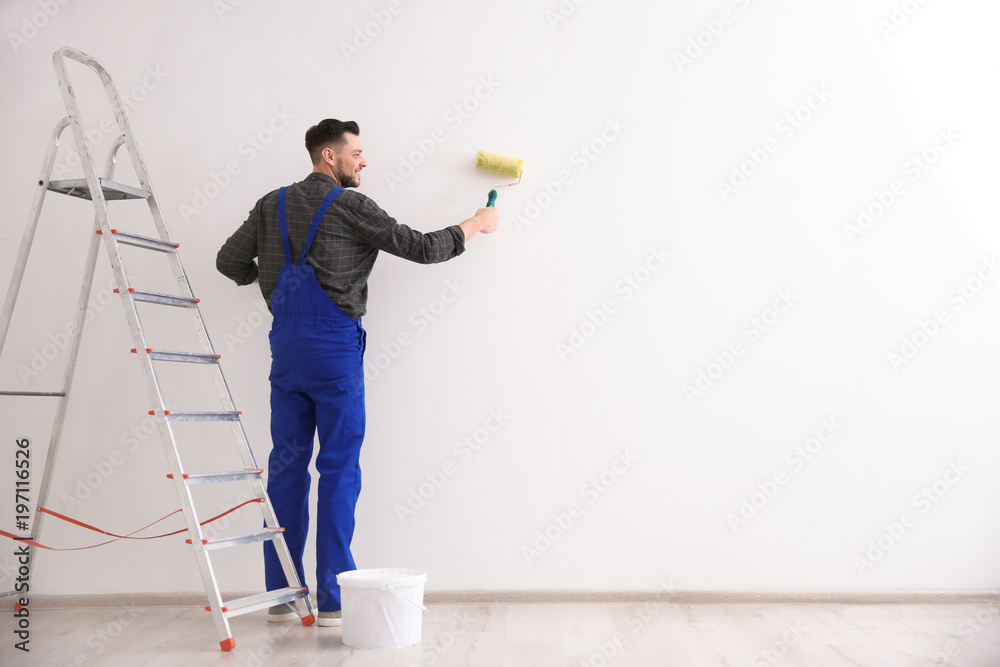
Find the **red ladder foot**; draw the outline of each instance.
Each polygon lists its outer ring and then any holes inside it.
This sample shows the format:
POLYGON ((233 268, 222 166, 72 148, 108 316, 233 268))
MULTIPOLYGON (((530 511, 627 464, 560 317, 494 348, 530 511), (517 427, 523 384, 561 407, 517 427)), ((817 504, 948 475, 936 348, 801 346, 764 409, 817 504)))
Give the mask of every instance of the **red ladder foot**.
POLYGON ((236 643, 234 638, 229 638, 220 642, 221 649, 224 651, 228 651, 234 648, 236 643))

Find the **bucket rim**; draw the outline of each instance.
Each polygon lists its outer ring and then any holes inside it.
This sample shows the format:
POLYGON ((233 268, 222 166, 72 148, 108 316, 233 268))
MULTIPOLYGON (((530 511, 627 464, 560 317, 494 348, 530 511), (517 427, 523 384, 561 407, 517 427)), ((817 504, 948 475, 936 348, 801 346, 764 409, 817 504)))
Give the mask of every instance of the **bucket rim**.
POLYGON ((372 568, 345 571, 337 575, 337 582, 341 587, 366 588, 382 588, 386 586, 412 586, 424 584, 427 580, 427 573, 418 569, 396 568, 372 568))

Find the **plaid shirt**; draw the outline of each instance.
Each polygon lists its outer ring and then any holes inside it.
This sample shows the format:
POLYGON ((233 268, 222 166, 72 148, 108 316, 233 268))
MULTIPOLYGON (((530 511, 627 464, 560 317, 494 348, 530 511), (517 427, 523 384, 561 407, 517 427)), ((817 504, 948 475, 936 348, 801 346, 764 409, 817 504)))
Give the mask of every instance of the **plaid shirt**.
MULTIPOLYGON (((458 225, 425 234, 398 223, 368 197, 354 190, 346 189, 334 198, 320 225, 305 260, 314 267, 319 284, 335 303, 350 317, 358 319, 366 312, 368 280, 379 250, 413 261, 426 264, 446 261, 465 251, 465 235, 458 225)), ((278 219, 278 189, 259 199, 244 223, 226 242, 217 255, 217 269, 240 285, 250 284, 259 277, 260 288, 269 307, 284 258, 280 225, 278 219), (259 266, 253 261, 259 257, 259 266)), ((332 177, 314 171, 304 180, 290 186, 286 194, 286 218, 293 261, 297 262, 305 244, 312 219, 327 194, 339 184, 332 177)))

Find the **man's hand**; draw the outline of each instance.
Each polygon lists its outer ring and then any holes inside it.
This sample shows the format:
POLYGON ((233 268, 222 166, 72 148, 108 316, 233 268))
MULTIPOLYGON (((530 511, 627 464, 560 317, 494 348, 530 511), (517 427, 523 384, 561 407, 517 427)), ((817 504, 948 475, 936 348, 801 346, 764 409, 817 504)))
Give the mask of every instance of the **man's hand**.
POLYGON ((499 220, 499 212, 495 207, 479 208, 474 216, 460 224, 460 226, 465 234, 465 239, 468 240, 477 233, 484 233, 488 234, 494 232, 497 228, 499 220))

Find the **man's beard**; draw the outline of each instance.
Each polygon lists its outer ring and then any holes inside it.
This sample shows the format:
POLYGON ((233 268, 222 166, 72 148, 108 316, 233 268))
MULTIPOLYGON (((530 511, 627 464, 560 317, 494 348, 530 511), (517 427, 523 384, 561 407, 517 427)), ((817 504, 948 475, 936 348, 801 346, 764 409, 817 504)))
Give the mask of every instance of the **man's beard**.
POLYGON ((359 187, 359 181, 358 176, 354 171, 349 173, 337 173, 337 179, 341 187, 347 188, 350 187, 359 187))

